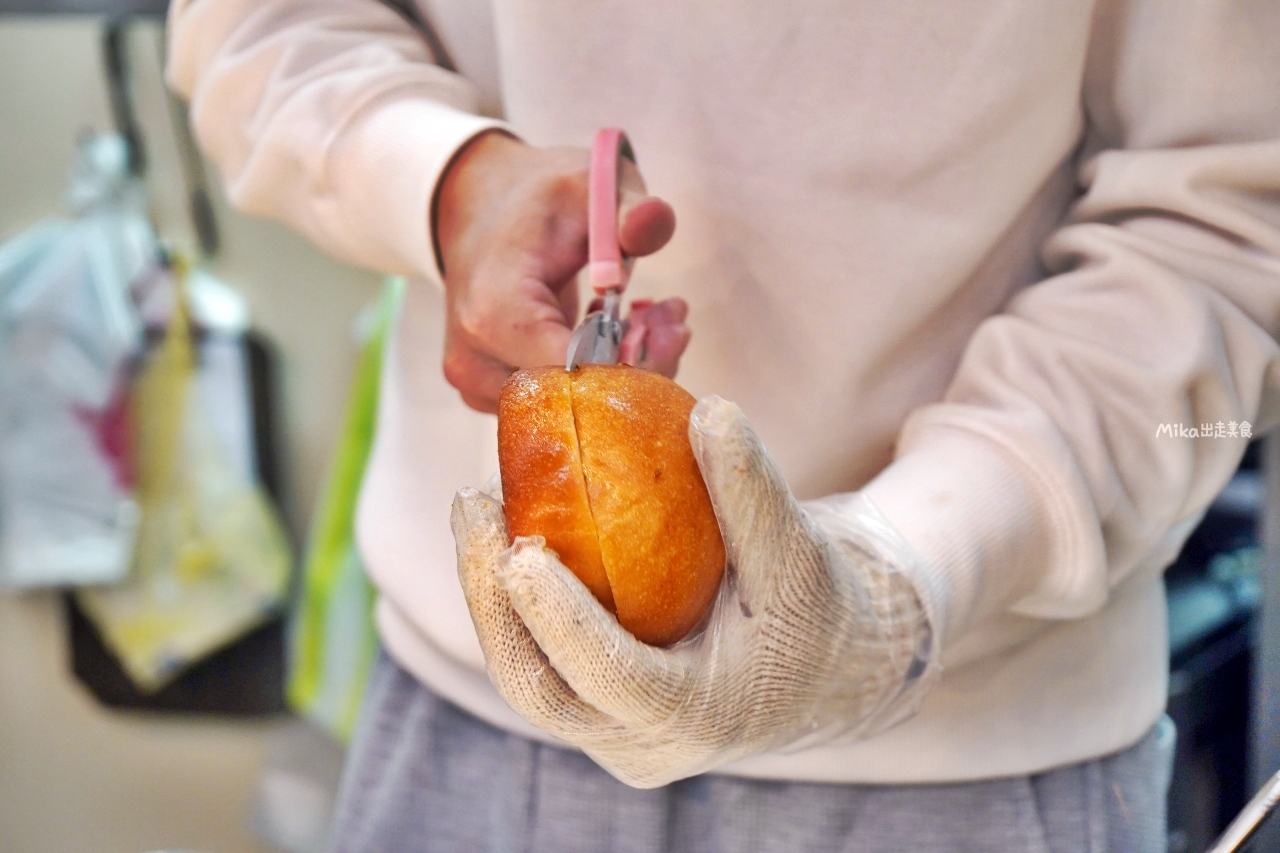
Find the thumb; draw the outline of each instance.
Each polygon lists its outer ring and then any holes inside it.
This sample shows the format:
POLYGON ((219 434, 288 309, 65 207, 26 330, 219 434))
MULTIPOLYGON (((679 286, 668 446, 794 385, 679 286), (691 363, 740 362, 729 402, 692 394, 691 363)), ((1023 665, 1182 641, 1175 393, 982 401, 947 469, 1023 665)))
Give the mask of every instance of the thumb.
POLYGON ((623 160, 619 184, 620 188, 620 197, 618 227, 620 244, 624 254, 633 257, 652 254, 662 248, 673 236, 676 224, 674 211, 668 203, 647 193, 644 181, 636 165, 628 160, 623 160))
POLYGON ((657 197, 623 191, 619 212, 619 242, 624 254, 632 257, 652 254, 666 245, 674 234, 675 226, 675 212, 668 203, 657 197))
MULTIPOLYGON (((797 580, 782 569, 801 571, 825 565, 825 539, 796 502, 776 462, 771 457, 739 407, 713 395, 700 400, 690 415, 689 438, 724 537, 728 559, 736 572, 738 586, 744 602, 751 608, 765 604, 779 585, 797 580)), ((812 585, 806 581, 800 585, 805 588, 812 585)))

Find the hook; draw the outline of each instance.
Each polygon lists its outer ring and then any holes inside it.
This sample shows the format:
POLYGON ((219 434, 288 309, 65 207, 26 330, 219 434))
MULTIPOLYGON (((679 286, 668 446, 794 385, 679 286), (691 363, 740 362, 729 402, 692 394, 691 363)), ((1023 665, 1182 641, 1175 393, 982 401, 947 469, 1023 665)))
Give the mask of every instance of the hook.
POLYGON ((141 176, 146 169, 146 156, 128 84, 127 37, 131 22, 128 15, 116 15, 104 21, 101 45, 112 113, 117 132, 126 141, 129 171, 132 175, 141 176))

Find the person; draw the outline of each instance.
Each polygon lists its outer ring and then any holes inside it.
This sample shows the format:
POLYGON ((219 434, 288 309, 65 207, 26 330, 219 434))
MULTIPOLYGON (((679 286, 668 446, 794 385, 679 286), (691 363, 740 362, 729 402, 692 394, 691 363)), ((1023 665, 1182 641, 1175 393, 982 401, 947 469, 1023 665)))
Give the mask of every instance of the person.
POLYGON ((1162 850, 1172 735, 1163 719, 1168 658, 1161 572, 1240 461, 1248 439, 1277 423, 1280 313, 1280 6, 1191 0, 1100 0, 1094 3, 835 3, 424 2, 394 8, 370 0, 175 0, 169 12, 169 82, 190 101, 193 125, 238 208, 288 223, 341 260, 412 277, 386 359, 377 433, 357 515, 361 550, 380 595, 376 615, 383 648, 349 757, 334 833, 335 850, 1026 850, 1162 850), (627 297, 654 299, 648 367, 673 374, 699 399, 691 434, 730 549, 740 616, 715 605, 727 641, 659 651, 630 641, 541 548, 506 551, 497 496, 466 489, 497 467, 492 411, 510 369, 561 362, 581 304, 574 277, 584 261, 586 147, 599 126, 625 128, 640 162, 624 175, 620 241, 638 261, 627 297))

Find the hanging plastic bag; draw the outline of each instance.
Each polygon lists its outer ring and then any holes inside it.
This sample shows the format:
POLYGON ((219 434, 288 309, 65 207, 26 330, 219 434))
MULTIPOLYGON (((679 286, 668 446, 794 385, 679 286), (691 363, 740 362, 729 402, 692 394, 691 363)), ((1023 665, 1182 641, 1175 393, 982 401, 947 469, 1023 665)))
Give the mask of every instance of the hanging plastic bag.
POLYGON ((130 282, 156 257, 156 238, 148 222, 141 187, 128 175, 126 146, 117 135, 99 135, 83 140, 73 166, 67 197, 74 219, 54 218, 41 222, 0 248, 0 585, 15 587, 108 583, 121 579, 128 568, 136 523, 127 440, 127 378, 129 362, 141 345, 141 325, 129 297, 130 282))
POLYGON ((309 535, 300 592, 291 617, 287 697, 291 707, 345 743, 351 735, 377 648, 377 640, 372 611, 375 595, 360 558, 354 535, 355 507, 373 439, 384 346, 388 330, 399 305, 404 285, 403 279, 389 279, 378 302, 363 316, 358 333, 363 342, 339 440, 309 535))
MULTIPOLYGON (((132 679, 143 690, 157 690, 187 666, 263 621, 282 605, 290 571, 290 553, 283 530, 266 496, 244 465, 230 460, 198 381, 184 287, 174 287, 171 313, 162 343, 152 352, 135 383, 131 410, 137 473, 136 497, 141 510, 131 574, 125 582, 113 587, 80 590, 76 598, 132 679)), ((186 279, 179 264, 178 281, 186 279)))

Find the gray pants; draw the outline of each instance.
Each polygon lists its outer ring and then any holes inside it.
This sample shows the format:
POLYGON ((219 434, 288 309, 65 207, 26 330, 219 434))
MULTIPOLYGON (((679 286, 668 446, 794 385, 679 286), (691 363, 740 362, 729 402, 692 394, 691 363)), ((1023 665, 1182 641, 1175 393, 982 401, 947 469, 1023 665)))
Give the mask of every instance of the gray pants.
POLYGON ((709 774, 654 790, 634 790, 618 782, 580 753, 540 744, 491 727, 429 692, 382 653, 376 664, 342 784, 334 830, 335 853, 477 853, 511 851, 526 853, 736 853, 743 851, 919 853, 1017 851, 1040 853, 1161 853, 1165 850, 1165 800, 1173 750, 1172 726, 1166 719, 1133 747, 1114 755, 1036 775, 970 783, 902 786, 843 785, 755 781, 709 774))

